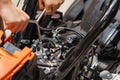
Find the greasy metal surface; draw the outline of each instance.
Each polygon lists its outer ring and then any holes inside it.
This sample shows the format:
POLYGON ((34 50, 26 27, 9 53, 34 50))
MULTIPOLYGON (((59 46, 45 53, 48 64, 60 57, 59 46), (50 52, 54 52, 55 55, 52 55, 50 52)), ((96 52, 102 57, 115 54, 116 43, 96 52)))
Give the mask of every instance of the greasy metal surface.
MULTIPOLYGON (((104 2, 107 0, 93 0, 90 6, 90 8, 89 6, 87 10, 86 10, 82 20, 83 22, 81 24, 82 29, 86 31, 86 32, 89 31, 90 28, 96 23, 103 11, 101 11, 105 8, 103 8, 104 6, 104 2)), ((109 0, 109 2, 110 2, 110 1, 109 0)))

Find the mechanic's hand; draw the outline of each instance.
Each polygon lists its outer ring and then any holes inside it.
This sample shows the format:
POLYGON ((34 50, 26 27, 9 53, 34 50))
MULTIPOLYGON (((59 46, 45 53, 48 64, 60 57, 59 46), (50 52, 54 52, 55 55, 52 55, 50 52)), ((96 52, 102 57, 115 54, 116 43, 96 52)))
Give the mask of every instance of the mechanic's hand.
POLYGON ((25 29, 27 25, 29 20, 29 16, 24 12, 14 5, 12 1, 10 0, 6 0, 9 2, 1 3, 0 8, 0 15, 5 22, 6 26, 6 29, 9 29, 13 32, 21 32, 25 30, 23 29, 25 29))
POLYGON ((42 11, 45 7, 46 8, 46 12, 47 14, 51 14, 55 12, 60 6, 64 1, 65 0, 39 0, 39 7, 42 11))

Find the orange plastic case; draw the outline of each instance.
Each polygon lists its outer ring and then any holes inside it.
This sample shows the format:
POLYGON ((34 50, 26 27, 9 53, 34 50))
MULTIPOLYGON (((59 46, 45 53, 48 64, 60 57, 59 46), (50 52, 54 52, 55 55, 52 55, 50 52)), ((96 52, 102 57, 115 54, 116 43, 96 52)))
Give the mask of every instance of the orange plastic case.
POLYGON ((4 31, 0 30, 0 45, 2 42, 1 38, 2 38, 4 33, 2 32, 4 31))
POLYGON ((12 76, 16 74, 15 73, 19 71, 24 65, 27 61, 32 60, 34 57, 34 53, 32 52, 33 51, 26 47, 21 51, 17 51, 13 54, 12 55, 6 51, 4 49, 0 48, 0 80, 12 80, 12 76))
MULTIPOLYGON (((31 49, 30 49, 26 47, 22 50, 20 51, 15 51, 15 52, 11 54, 5 50, 1 47, 0 48, 0 80, 12 80, 12 78, 20 69, 21 71, 21 69, 24 65, 25 63, 33 59, 34 58, 34 54, 31 49)), ((0 43, 3 41, 1 39, 4 33, 0 30, 0 43)))

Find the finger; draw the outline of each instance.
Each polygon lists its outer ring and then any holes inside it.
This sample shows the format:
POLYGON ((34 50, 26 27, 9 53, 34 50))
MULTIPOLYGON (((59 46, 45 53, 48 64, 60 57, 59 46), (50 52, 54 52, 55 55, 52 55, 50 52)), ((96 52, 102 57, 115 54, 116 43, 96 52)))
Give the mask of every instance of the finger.
POLYGON ((20 30, 20 25, 22 24, 14 24, 14 27, 10 30, 13 32, 19 32, 20 30))
POLYGON ((51 0, 44 0, 46 11, 47 16, 48 15, 52 14, 53 11, 52 6, 51 0))
POLYGON ((39 6, 39 9, 42 10, 44 9, 44 5, 43 0, 39 0, 38 2, 39 6))
POLYGON ((23 23, 20 24, 16 26, 18 27, 17 30, 15 28, 16 32, 21 32, 22 26, 23 23))
POLYGON ((15 27, 14 27, 11 29, 10 29, 13 33, 18 31, 15 30, 16 25, 15 27))
POLYGON ((10 30, 15 26, 13 24, 6 24, 6 29, 10 30))
POLYGON ((27 20, 25 23, 21 24, 20 28, 20 32, 23 32, 26 28, 28 24, 27 20))
POLYGON ((59 4, 57 5, 53 5, 53 9, 52 13, 53 13, 59 8, 59 4))
POLYGON ((15 32, 14 28, 16 27, 13 25, 7 25, 6 28, 8 30, 12 30, 10 31, 15 32), (11 28, 11 26, 12 26, 12 27, 11 28))

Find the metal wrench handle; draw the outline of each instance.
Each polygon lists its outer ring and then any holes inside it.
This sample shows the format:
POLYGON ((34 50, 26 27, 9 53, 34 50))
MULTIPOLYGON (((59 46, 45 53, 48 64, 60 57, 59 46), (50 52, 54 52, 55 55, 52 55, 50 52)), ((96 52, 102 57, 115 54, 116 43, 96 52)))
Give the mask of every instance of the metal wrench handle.
POLYGON ((40 47, 42 50, 42 52, 44 52, 43 49, 42 40, 41 35, 39 22, 42 18, 46 11, 46 10, 45 8, 36 20, 30 20, 29 23, 33 23, 36 24, 38 32, 38 35, 40 47))
POLYGON ((46 11, 46 7, 39 16, 36 21, 39 22, 45 13, 46 11))

